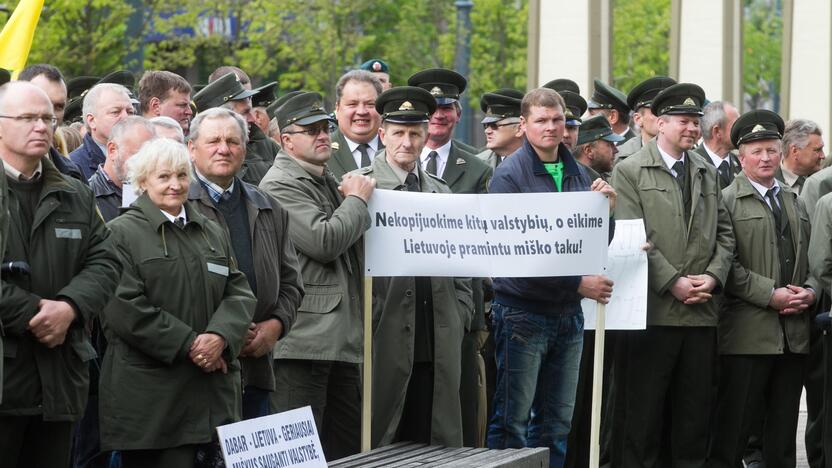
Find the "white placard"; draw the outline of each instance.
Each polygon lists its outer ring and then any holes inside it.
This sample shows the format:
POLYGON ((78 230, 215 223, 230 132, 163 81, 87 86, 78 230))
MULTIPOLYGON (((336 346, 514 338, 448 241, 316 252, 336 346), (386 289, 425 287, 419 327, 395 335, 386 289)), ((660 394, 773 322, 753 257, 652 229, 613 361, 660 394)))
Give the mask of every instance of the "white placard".
MULTIPOLYGON (((646 242, 645 227, 642 219, 616 221, 614 238, 609 248, 607 269, 604 274, 614 281, 613 294, 605 310, 605 329, 630 330, 646 329, 648 266, 646 253, 642 248, 646 242)), ((596 300, 584 299, 582 305, 584 315, 585 329, 595 329, 596 300)))
POLYGON ((369 203, 371 226, 365 235, 366 275, 374 276, 542 277, 599 274, 606 263, 609 228, 608 201, 603 195, 593 192, 492 194, 437 194, 376 189, 369 203))
POLYGON ((327 467, 311 408, 307 406, 302 408, 227 425, 216 427, 227 468, 293 467, 314 468, 323 468, 327 467))

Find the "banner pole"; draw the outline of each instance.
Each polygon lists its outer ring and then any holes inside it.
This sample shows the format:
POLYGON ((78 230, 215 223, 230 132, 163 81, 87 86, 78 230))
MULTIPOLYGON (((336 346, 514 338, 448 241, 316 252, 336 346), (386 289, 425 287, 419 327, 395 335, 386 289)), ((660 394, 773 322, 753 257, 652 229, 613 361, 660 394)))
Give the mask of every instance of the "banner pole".
POLYGON ((372 366, 373 362, 372 345, 372 276, 364 276, 364 306, 363 333, 364 337, 363 352, 363 372, 362 407, 361 438, 361 452, 367 452, 371 450, 371 429, 372 407, 372 366))
POLYGON ((600 448, 600 422, 602 403, 603 373, 604 355, 605 319, 605 305, 599 302, 596 305, 596 318, 593 375, 592 404, 590 442, 590 451, 589 468, 599 468, 600 448))

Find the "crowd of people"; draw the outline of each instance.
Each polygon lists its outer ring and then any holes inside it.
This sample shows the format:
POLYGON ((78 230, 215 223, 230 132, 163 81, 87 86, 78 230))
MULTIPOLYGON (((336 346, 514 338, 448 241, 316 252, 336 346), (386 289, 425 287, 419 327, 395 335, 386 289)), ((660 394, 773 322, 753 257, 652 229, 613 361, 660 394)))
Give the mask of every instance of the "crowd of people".
POLYGON ((454 138, 468 80, 450 69, 424 69, 393 87, 386 62, 373 59, 342 75, 334 90, 335 109, 326 109, 321 94, 299 90, 275 97, 275 82, 255 87, 245 71, 230 65, 215 70, 203 86, 168 71, 146 71, 138 81, 128 72, 66 80, 54 65, 34 64, 0 89, 0 249, 3 253, 0 328, 3 353, 0 436, 3 467, 224 467, 215 427, 310 405, 328 461, 360 452, 362 361, 372 359, 372 447, 407 441, 452 447, 548 447, 551 467, 588 467, 594 333, 584 330, 580 300, 615 301, 615 284, 603 275, 528 278, 376 277, 372 287, 373 356, 363 356, 363 233, 371 226, 367 204, 376 189, 458 194, 596 191, 609 198, 611 239, 616 220, 644 219, 649 270, 646 330, 607 332, 600 462, 610 467, 795 467, 798 406, 805 386, 809 415, 805 443, 812 468, 832 466, 825 350, 832 266, 832 168, 823 169, 823 136, 817 124, 801 118, 786 122, 774 112, 756 109, 741 115, 731 103, 707 99, 700 86, 652 76, 626 94, 597 79, 588 101, 574 81, 559 78, 528 92, 502 87, 480 97, 485 149, 454 138))

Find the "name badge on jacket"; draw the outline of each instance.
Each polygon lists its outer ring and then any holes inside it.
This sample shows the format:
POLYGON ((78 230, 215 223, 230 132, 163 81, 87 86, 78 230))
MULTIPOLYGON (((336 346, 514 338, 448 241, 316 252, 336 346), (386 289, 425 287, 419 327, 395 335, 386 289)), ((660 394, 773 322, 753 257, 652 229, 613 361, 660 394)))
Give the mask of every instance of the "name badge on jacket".
POLYGON ((229 276, 229 268, 226 266, 212 263, 208 262, 207 267, 208 271, 222 276, 229 276))

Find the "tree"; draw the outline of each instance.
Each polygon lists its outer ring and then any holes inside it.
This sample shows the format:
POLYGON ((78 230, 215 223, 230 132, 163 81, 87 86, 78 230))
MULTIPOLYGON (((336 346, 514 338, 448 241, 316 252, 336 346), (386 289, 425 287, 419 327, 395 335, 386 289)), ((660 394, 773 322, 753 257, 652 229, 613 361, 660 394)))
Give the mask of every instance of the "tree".
POLYGON ((499 0, 476 0, 471 12, 472 30, 469 87, 468 96, 473 108, 478 109, 480 97, 485 93, 504 87, 509 87, 524 91, 527 84, 527 50, 528 0, 518 0, 510 2, 499 0))
POLYGON ((653 76, 669 74, 670 0, 615 0, 613 10, 613 35, 612 39, 613 67, 613 85, 626 92, 642 81, 653 76))
POLYGON ((53 0, 46 3, 36 31, 28 63, 47 62, 59 67, 66 76, 91 75, 102 75, 114 70, 124 68, 130 64, 124 62, 128 52, 140 46, 141 35, 132 37, 126 34, 127 28, 127 20, 134 11, 133 6, 122 0, 53 0))
POLYGON ((773 1, 769 0, 745 0, 745 16, 743 26, 744 43, 743 70, 743 87, 747 109, 755 109, 766 107, 777 109, 779 105, 779 97, 781 66, 782 18, 773 1))

